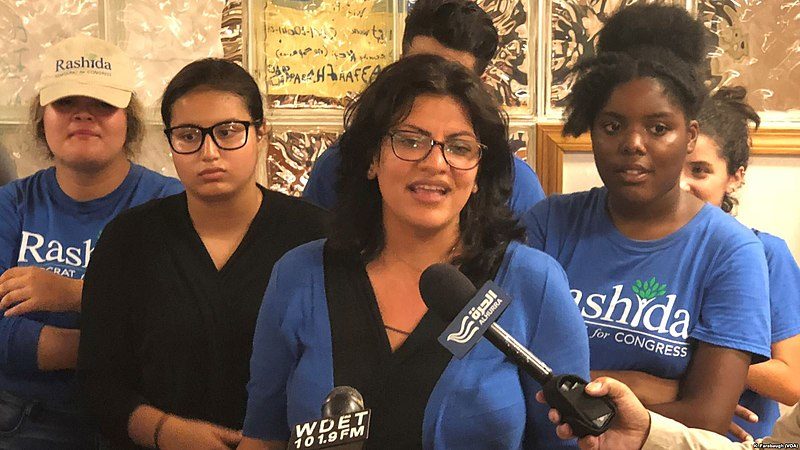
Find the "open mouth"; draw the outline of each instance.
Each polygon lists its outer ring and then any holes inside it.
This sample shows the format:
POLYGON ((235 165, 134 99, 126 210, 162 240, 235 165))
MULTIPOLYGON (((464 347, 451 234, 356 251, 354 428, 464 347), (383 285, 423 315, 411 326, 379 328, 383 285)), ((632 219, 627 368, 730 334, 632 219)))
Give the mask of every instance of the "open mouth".
POLYGON ((423 203, 433 203, 438 202, 444 199, 451 189, 447 187, 438 184, 416 183, 412 183, 407 188, 417 200, 423 203))
POLYGON ((445 195, 449 192, 449 189, 444 187, 440 186, 421 184, 413 184, 408 187, 408 189, 415 193, 432 193, 436 194, 445 195))
POLYGON ((644 181, 652 172, 652 171, 640 166, 631 166, 618 169, 615 172, 621 177, 624 182, 631 183, 636 183, 644 181))

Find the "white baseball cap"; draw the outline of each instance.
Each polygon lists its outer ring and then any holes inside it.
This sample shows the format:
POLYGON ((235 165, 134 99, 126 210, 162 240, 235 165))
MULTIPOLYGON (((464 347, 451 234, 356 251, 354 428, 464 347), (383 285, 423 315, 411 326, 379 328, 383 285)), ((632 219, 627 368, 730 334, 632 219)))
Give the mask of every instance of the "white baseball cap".
POLYGON ((93 37, 81 35, 63 40, 45 51, 43 71, 36 88, 40 96, 40 105, 44 106, 61 98, 72 96, 84 96, 97 99, 119 108, 127 108, 135 83, 135 72, 131 59, 118 47, 106 41, 93 37))

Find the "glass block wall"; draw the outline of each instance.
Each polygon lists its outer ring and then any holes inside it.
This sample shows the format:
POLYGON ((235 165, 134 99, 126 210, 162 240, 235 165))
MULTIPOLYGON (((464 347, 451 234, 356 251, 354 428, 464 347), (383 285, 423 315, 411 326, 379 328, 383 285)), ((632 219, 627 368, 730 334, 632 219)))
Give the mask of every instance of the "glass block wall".
MULTIPOLYGON (((343 108, 380 69, 400 57, 403 20, 414 1, 399 0, 65 0, 0 0, 0 152, 7 152, 19 176, 26 176, 47 164, 37 149, 31 148, 26 114, 38 73, 42 50, 60 39, 80 33, 102 37, 118 44, 134 58, 139 82, 136 92, 148 107, 148 133, 139 162, 164 173, 175 174, 156 110, 161 92, 169 79, 187 62, 201 57, 223 57, 241 64, 255 75, 263 89, 272 131, 265 153, 261 181, 271 188, 299 196, 306 183, 308 171, 318 156, 341 134, 343 108)), ((532 164, 535 123, 559 120, 570 85, 569 70, 583 55, 592 55, 597 32, 614 11, 637 0, 481 0, 477 1, 491 16, 500 33, 500 50, 483 77, 509 111, 513 147, 532 164)), ((800 4, 794 0, 673 0, 702 18, 712 34, 714 47, 709 56, 714 84, 745 84, 751 92, 750 101, 765 114, 766 122, 800 126, 800 4)))

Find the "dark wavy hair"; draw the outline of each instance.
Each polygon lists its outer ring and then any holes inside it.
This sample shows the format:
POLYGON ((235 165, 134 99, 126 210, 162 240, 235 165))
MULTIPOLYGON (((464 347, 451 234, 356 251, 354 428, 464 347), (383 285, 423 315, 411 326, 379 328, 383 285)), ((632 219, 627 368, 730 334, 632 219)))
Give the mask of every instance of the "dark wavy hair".
POLYGON ((566 99, 567 104, 565 112, 567 117, 563 130, 564 135, 578 136, 591 129, 597 114, 604 107, 615 88, 629 81, 644 77, 654 78, 663 86, 666 95, 684 111, 687 121, 695 118, 707 93, 698 69, 706 55, 705 29, 701 22, 692 18, 686 10, 676 6, 652 4, 637 4, 622 9, 614 15, 600 32, 597 47, 597 55, 581 62, 573 69, 575 84, 566 99))
POLYGON ((476 58, 475 71, 478 75, 482 74, 496 53, 499 40, 497 30, 494 25, 491 18, 476 2, 468 0, 420 0, 415 3, 406 19, 403 40, 403 52, 407 52, 414 38, 418 36, 426 36, 434 38, 443 45, 452 49, 469 53, 476 58))
MULTIPOLYGON (((747 168, 750 155, 750 146, 749 123, 754 123, 756 130, 760 125, 760 117, 756 112, 746 101, 747 90, 740 86, 722 87, 705 101, 697 118, 700 125, 700 133, 712 139, 720 149, 720 156, 725 159, 728 175, 734 175, 739 167, 747 168)), ((730 213, 738 203, 737 199, 726 193, 723 198, 721 208, 726 212, 730 213)))
POLYGON ((408 116, 417 97, 426 94, 448 96, 459 102, 467 112, 477 137, 487 148, 480 161, 476 181, 480 189, 470 197, 460 215, 460 234, 462 253, 454 262, 475 283, 481 283, 493 276, 491 272, 503 256, 506 247, 511 240, 524 240, 524 232, 508 208, 512 182, 513 158, 508 142, 507 116, 477 76, 461 65, 434 55, 416 55, 403 58, 385 68, 345 112, 345 132, 340 141, 342 161, 337 188, 339 201, 335 207, 330 244, 334 247, 359 254, 365 263, 379 256, 385 244, 381 195, 377 180, 367 178, 369 167, 379 156, 382 143, 390 130, 408 116))
POLYGON ((205 58, 190 63, 181 69, 172 79, 167 86, 162 97, 161 108, 161 115, 165 127, 171 127, 172 107, 177 100, 194 89, 201 87, 223 92, 231 93, 240 97, 244 102, 253 122, 259 124, 264 121, 263 100, 258 85, 250 74, 242 67, 232 62, 217 58, 205 58))

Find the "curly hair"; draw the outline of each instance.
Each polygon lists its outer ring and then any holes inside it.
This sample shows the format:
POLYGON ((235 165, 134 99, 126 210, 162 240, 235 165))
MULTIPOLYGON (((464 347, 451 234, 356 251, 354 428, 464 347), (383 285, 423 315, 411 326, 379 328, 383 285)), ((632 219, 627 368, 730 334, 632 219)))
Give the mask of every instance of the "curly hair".
POLYGON ((381 254, 385 244, 383 222, 382 199, 377 180, 367 178, 370 165, 379 156, 382 142, 390 130, 408 116, 417 97, 424 95, 448 96, 459 102, 467 112, 477 137, 487 148, 480 161, 476 181, 481 188, 470 197, 460 214, 461 255, 454 261, 475 284, 482 283, 492 276, 491 271, 502 258, 509 241, 524 239, 524 233, 508 207, 512 183, 513 158, 508 142, 507 116, 475 74, 458 64, 434 55, 417 55, 404 58, 386 67, 345 112, 345 131, 340 142, 342 160, 337 187, 338 203, 334 208, 330 244, 340 249, 355 252, 367 263, 381 254))
POLYGON ((466 0, 418 0, 410 11, 405 22, 405 28, 402 44, 403 52, 407 52, 414 38, 418 36, 426 36, 434 38, 443 45, 452 49, 469 53, 476 58, 475 72, 481 75, 496 54, 499 40, 497 31, 490 16, 474 1, 466 0))
POLYGON ((662 86, 669 99, 682 109, 688 121, 695 118, 707 93, 699 73, 699 67, 705 56, 705 30, 701 22, 692 18, 687 11, 679 7, 654 4, 637 4, 622 9, 613 16, 599 34, 596 56, 580 62, 572 71, 575 81, 571 92, 566 99, 566 120, 563 130, 564 135, 578 136, 591 129, 597 115, 607 102, 616 87, 637 78, 648 77, 656 79, 662 86))
MULTIPOLYGON (((756 129, 760 126, 760 117, 756 112, 746 101, 747 90, 740 86, 721 88, 714 94, 706 99, 697 118, 700 125, 700 133, 711 138, 720 149, 720 156, 725 159, 728 175, 734 175, 740 167, 747 168, 750 154, 750 146, 749 123, 753 123, 756 129)), ((729 194, 725 193, 721 206, 724 211, 730 213, 739 202, 729 194)))

